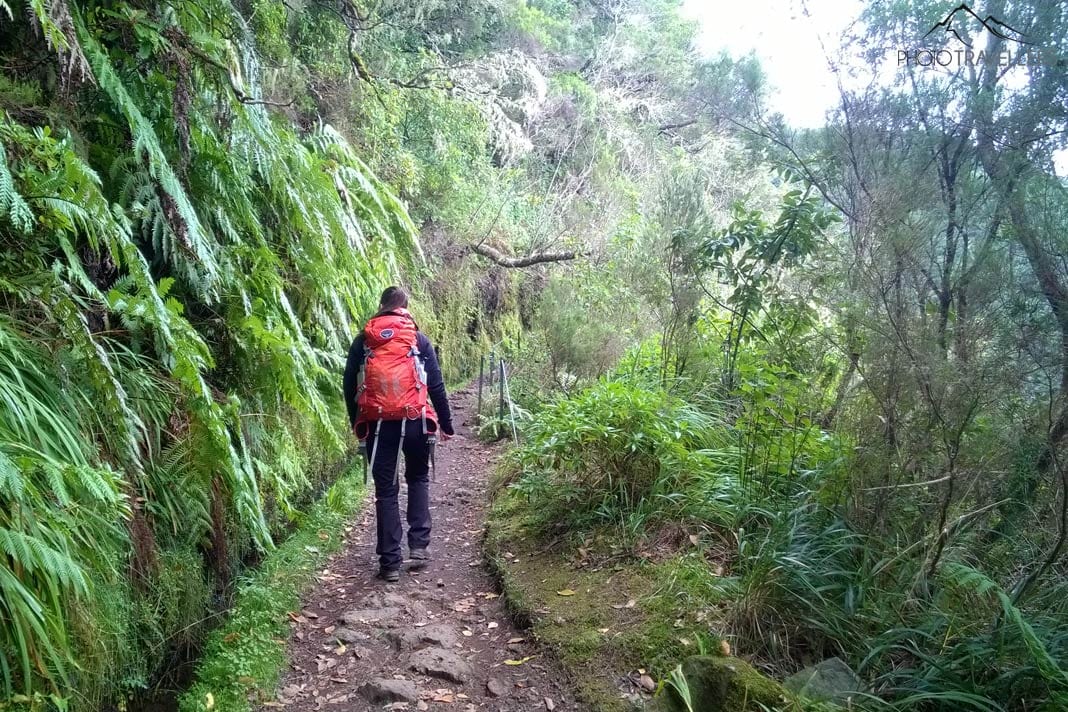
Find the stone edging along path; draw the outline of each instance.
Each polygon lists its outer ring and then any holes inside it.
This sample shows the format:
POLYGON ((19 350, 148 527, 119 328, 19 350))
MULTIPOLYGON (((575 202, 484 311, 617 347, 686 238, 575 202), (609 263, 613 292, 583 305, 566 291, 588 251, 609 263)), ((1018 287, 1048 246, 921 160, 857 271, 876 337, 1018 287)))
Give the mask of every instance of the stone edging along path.
POLYGON ((500 452, 478 441, 469 427, 473 409, 471 390, 461 390, 452 397, 458 436, 438 448, 437 479, 431 484, 432 563, 420 572, 404 570, 399 584, 387 584, 376 580, 374 509, 369 503, 359 521, 347 531, 345 546, 317 576, 317 585, 304 597, 301 610, 291 613, 290 665, 279 686, 276 699, 263 705, 260 710, 359 712, 365 710, 441 710, 510 712, 520 710, 579 710, 558 667, 544 657, 528 633, 514 627, 483 564, 481 546, 486 510, 486 480, 500 452))

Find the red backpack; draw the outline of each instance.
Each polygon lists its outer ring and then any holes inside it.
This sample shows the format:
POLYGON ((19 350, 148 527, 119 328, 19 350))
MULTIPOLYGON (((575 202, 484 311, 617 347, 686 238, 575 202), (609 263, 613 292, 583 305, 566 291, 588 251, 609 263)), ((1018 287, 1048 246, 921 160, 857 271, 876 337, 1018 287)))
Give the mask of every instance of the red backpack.
POLYGON ((356 434, 362 440, 368 436, 368 423, 385 420, 402 420, 420 418, 424 419, 423 432, 427 431, 426 421, 432 421, 436 430, 436 415, 429 403, 425 372, 418 347, 418 326, 407 310, 399 309, 373 317, 364 328, 364 360, 358 377, 356 434))

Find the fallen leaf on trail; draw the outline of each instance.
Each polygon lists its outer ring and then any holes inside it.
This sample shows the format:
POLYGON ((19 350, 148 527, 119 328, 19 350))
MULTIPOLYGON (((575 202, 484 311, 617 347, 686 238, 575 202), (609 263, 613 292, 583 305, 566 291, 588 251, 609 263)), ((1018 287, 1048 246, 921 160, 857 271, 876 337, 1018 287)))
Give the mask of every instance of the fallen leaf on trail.
POLYGON ((690 534, 689 537, 690 542, 695 546, 699 545, 699 537, 695 534, 690 534))
POLYGON ((537 656, 528 656, 521 659, 509 659, 504 661, 505 665, 513 666, 517 666, 522 665, 531 660, 537 656))
POLYGON ((492 621, 487 624, 487 628, 490 629, 494 629, 500 626, 499 625, 496 621, 492 621))
POLYGON ((328 532, 324 531, 319 531, 318 534, 318 538, 322 541, 327 541, 330 539, 330 535, 328 532))
POLYGON ((329 635, 335 631, 336 627, 337 626, 332 625, 330 626, 329 626, 324 629, 324 634, 329 635))
POLYGON ((653 691, 656 687, 655 681, 647 674, 640 675, 639 683, 643 688, 649 691, 653 691))
POLYGON ((465 637, 469 637, 473 636, 473 631, 469 630, 470 629, 466 629, 462 631, 462 633, 465 637))
POLYGON ((346 652, 347 648, 345 644, 341 642, 338 647, 334 649, 334 654, 338 655, 342 655, 346 652))
POLYGON ((288 617, 294 622, 302 624, 307 623, 307 619, 303 616, 298 614, 291 611, 287 613, 288 617))
POLYGON ((684 627, 684 622, 682 618, 680 618, 675 620, 674 624, 673 624, 675 628, 680 628, 684 627))
POLYGON ((435 696, 431 698, 431 701, 446 703, 452 703, 455 701, 455 697, 450 690, 440 690, 435 692, 435 696))
POLYGON ((603 634, 607 634, 610 630, 609 628, 601 628, 597 630, 599 631, 598 632, 603 634))
POLYGON ((301 610, 301 614, 305 616, 306 618, 314 620, 319 618, 319 615, 311 611, 307 610, 301 610))
POLYGON ((719 650, 722 656, 731 656, 731 646, 727 640, 720 640, 719 650))
POLYGON ((214 708, 215 703, 213 694, 209 691, 205 696, 205 707, 209 710, 214 708))
POLYGON ((525 642, 525 638, 521 637, 516 637, 508 640, 508 644, 518 644, 524 642, 525 642))
POLYGON ((464 613, 469 611, 475 606, 475 601, 473 597, 467 597, 456 601, 453 605, 453 611, 464 613))
POLYGON ((570 589, 562 589, 564 590, 557 591, 557 595, 562 596, 574 596, 576 592, 570 589))

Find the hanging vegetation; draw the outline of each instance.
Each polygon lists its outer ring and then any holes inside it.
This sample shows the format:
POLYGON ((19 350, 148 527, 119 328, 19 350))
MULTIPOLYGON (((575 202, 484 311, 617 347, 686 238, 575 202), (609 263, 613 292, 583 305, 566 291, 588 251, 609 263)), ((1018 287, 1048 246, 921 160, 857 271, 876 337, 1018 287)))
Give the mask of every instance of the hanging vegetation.
POLYGON ((4 698, 33 702, 67 700, 82 710, 117 691, 146 685, 165 652, 187 639, 207 615, 211 591, 226 581, 236 562, 267 548, 323 483, 345 449, 334 373, 357 321, 401 264, 418 258, 415 230, 402 203, 375 177, 342 135, 325 123, 301 128, 259 92, 260 69, 251 33, 235 6, 218 1, 151 6, 120 2, 30 2, 24 8, 0 4, 0 46, 14 72, 0 80, 0 562, 0 690, 4 698))

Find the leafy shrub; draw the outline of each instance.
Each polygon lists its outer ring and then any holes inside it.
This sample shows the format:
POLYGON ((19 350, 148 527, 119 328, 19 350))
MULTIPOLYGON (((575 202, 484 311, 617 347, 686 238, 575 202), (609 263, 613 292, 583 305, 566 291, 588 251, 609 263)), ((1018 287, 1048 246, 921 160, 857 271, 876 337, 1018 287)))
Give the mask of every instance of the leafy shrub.
POLYGON ((718 508, 716 492, 738 463, 733 452, 725 446, 722 429, 717 430, 717 421, 660 391, 649 391, 624 381, 601 381, 570 398, 561 398, 545 407, 524 429, 526 444, 515 454, 519 476, 514 488, 532 502, 542 529, 584 530, 596 526, 617 526, 626 537, 636 537, 650 521, 700 513, 705 519, 725 521, 724 513, 718 508), (695 481, 703 482, 704 497, 690 501, 684 494, 695 481))

